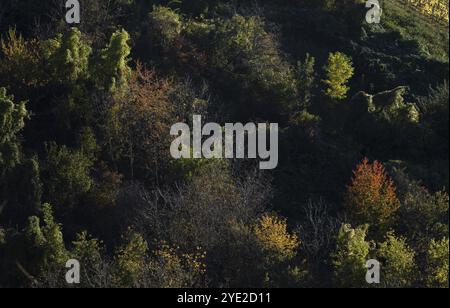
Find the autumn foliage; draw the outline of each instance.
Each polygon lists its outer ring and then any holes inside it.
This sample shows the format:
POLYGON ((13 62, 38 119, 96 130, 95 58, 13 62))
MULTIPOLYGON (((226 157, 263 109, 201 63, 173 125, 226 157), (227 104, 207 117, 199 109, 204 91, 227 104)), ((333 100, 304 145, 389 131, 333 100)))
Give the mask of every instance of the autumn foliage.
POLYGON ((366 157, 357 167, 353 175, 352 183, 348 186, 346 196, 346 206, 349 213, 354 222, 361 224, 366 223, 380 227, 388 225, 392 222, 393 216, 400 206, 400 203, 396 195, 396 189, 391 179, 386 173, 384 166, 378 160, 371 163, 366 157))

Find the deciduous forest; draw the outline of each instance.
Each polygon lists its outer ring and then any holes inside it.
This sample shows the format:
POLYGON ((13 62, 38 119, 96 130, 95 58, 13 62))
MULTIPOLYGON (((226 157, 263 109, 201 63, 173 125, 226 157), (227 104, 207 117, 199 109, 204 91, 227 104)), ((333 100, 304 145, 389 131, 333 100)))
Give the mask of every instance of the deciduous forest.
POLYGON ((0 0, 0 287, 163 288, 329 288, 449 288, 449 40, 448 1, 384 0, 380 24, 366 22, 366 1, 358 0, 104 0, 81 0, 81 23, 67 24, 65 0, 0 0), (172 159, 170 127, 177 122, 191 123, 194 114, 201 115, 206 122, 279 123, 279 165, 274 170, 260 170, 254 159, 172 159), (67 260, 76 258, 81 264, 80 284, 70 285, 65 280, 67 260), (367 284, 366 264, 371 258, 381 263, 381 283, 367 284))

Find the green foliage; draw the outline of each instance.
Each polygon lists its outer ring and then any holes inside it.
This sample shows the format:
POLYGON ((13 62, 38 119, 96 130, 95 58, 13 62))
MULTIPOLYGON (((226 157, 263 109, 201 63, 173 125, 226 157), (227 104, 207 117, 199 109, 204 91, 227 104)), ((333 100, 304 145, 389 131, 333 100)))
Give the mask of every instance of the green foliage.
POLYGON ((418 108, 413 104, 408 104, 404 102, 404 96, 407 90, 407 87, 398 87, 392 90, 379 93, 373 96, 372 102, 369 105, 369 112, 376 114, 381 114, 386 121, 390 123, 396 123, 400 124, 405 123, 418 123, 420 119, 418 108))
POLYGON ((439 241, 433 239, 429 246, 427 257, 427 268, 428 274, 426 280, 427 286, 433 288, 449 288, 449 241, 447 237, 439 241))
MULTIPOLYGON (((255 17, 246 17, 239 15, 235 15, 231 19, 220 21, 215 25, 213 37, 214 50, 213 65, 221 69, 226 74, 231 74, 235 86, 250 85, 266 93, 266 97, 249 97, 247 102, 242 102, 249 105, 248 101, 255 100, 255 109, 265 113, 275 112, 275 114, 286 112, 293 108, 297 90, 294 75, 294 70, 284 60, 279 52, 277 43, 273 36, 265 30, 265 24, 261 18, 255 17), (270 99, 269 106, 265 106, 270 99)), ((243 89, 242 95, 246 97, 247 90, 243 89)), ((243 99, 237 97, 238 101, 243 99)), ((240 111, 247 113, 248 109, 244 111, 240 111)))
POLYGON ((63 266, 67 260, 68 253, 65 247, 61 226, 54 220, 52 208, 49 204, 44 204, 42 207, 42 212, 43 224, 41 227, 40 219, 35 216, 30 217, 28 225, 25 231, 25 233, 33 248, 37 250, 33 253, 39 257, 38 269, 43 272, 52 268, 52 267, 63 266))
POLYGON ((84 264, 86 268, 92 268, 94 264, 100 262, 102 255, 101 256, 102 250, 101 245, 103 244, 98 240, 94 238, 90 238, 87 232, 83 231, 77 235, 75 241, 73 241, 73 249, 71 252, 77 260, 84 264))
POLYGON ((381 25, 364 22, 365 0, 290 0, 258 1, 200 0, 150 1, 116 0, 106 1, 84 0, 81 8, 84 21, 75 28, 68 27, 55 1, 1 0, 0 11, 0 285, 7 287, 326 287, 369 287, 365 280, 367 259, 376 258, 382 263, 381 287, 448 287, 448 81, 448 27, 428 15, 445 16, 447 0, 385 0, 381 25), (270 172, 257 171, 253 160, 194 159, 171 160, 169 153, 171 124, 190 121, 193 114, 201 114, 208 122, 227 123, 243 122, 280 123, 280 167, 270 172), (81 285, 67 285, 64 279, 66 260, 73 257, 81 262, 81 285), (385 162, 394 169, 366 160, 356 169, 353 179, 351 171, 362 155, 385 162), (349 98, 349 104, 330 103, 349 98), (403 4, 413 2, 420 10, 403 4), (55 205, 54 211, 43 199, 55 205))
POLYGON ((324 82, 327 87, 325 91, 326 95, 333 99, 341 100, 347 98, 347 92, 351 89, 347 86, 347 82, 353 77, 354 71, 353 64, 351 58, 344 54, 340 52, 330 53, 329 55, 328 62, 325 69, 326 71, 326 78, 324 82))
POLYGON ((38 214, 41 205, 42 187, 42 182, 40 176, 40 167, 37 158, 32 158, 26 160, 19 165, 18 165, 9 173, 1 187, 0 192, 0 200, 3 200, 4 204, 3 213, 4 217, 9 217, 9 219, 14 219, 19 226, 24 226, 29 216, 38 214))
POLYGON ((6 242, 6 231, 2 228, 0 228, 0 246, 5 244, 6 242))
POLYGON ((385 241, 378 248, 377 253, 377 257, 381 264, 381 283, 384 287, 395 288, 413 287, 417 279, 417 271, 415 261, 415 253, 406 243, 406 238, 397 237, 392 233, 388 233, 385 241))
MULTIPOLYGON (((434 59, 448 63, 449 50, 448 45, 449 36, 448 25, 442 25, 422 16, 420 13, 406 5, 404 1, 392 0, 385 0, 383 4, 384 5, 383 16, 381 20, 383 28, 400 34, 406 40, 411 40, 416 42, 420 47, 420 52, 424 57, 434 59)), ((425 5, 429 3, 428 1, 420 1, 425 5)))
POLYGON ((47 195, 53 199, 54 203, 60 207, 73 205, 81 195, 89 191, 92 185, 92 180, 90 176, 90 172, 93 162, 82 152, 78 150, 72 150, 64 146, 59 146, 54 143, 48 143, 46 149, 47 155, 44 170, 46 182, 47 195))
POLYGON ((18 137, 18 135, 25 125, 25 121, 29 115, 24 102, 14 103, 14 97, 7 95, 6 88, 0 88, 0 178, 9 169, 13 167, 20 162, 20 143, 18 137))
POLYGON ((79 261, 82 268, 80 282, 82 287, 101 287, 105 285, 110 278, 111 273, 109 273, 109 269, 105 263, 104 258, 105 252, 103 248, 103 243, 97 239, 90 237, 86 231, 77 234, 73 244, 73 248, 70 252, 70 255, 74 258, 79 261))
POLYGON ((400 220, 400 228, 407 234, 408 238, 414 241, 419 248, 424 249, 428 242, 434 238, 440 239, 444 237, 448 237, 449 232, 447 223, 449 212, 449 197, 447 193, 443 192, 430 193, 425 189, 416 183, 412 183, 409 190, 402 199, 402 205, 399 212, 400 220))
POLYGON ((28 91, 28 87, 39 85, 39 80, 42 76, 39 68, 40 60, 39 62, 40 50, 37 40, 27 40, 17 32, 15 28, 10 28, 5 36, 1 35, 0 46, 0 77, 7 86, 15 90, 28 91))
POLYGON ((306 54, 304 62, 298 62, 297 66, 298 84, 300 99, 299 103, 302 109, 307 109, 311 106, 313 95, 314 85, 316 77, 314 66, 315 66, 315 58, 310 55, 311 54, 306 54))
POLYGON ((163 46, 167 47, 173 44, 174 40, 180 36, 181 32, 183 23, 180 15, 171 9, 166 7, 160 6, 155 6, 152 11, 149 15, 152 26, 159 34, 159 38, 161 41, 163 46))
POLYGON ((226 170, 229 166, 226 160, 222 159, 208 159, 200 158, 202 159, 186 158, 179 159, 170 161, 170 168, 171 172, 176 179, 189 181, 195 176, 199 175, 203 171, 209 168, 214 168, 226 170))
POLYGON ((449 144, 445 141, 449 139, 449 118, 447 115, 449 114, 449 85, 447 80, 443 84, 431 89, 428 97, 423 98, 420 100, 418 105, 421 113, 422 122, 432 130, 433 134, 429 136, 431 145, 430 145, 437 153, 441 153, 444 155, 449 152, 449 144))
POLYGON ((98 143, 97 145, 97 140, 92 128, 88 127, 84 127, 81 131, 78 136, 78 142, 80 149, 81 153, 83 153, 87 158, 88 156, 90 161, 94 161, 100 149, 98 143))
POLYGON ((364 0, 319 0, 318 2, 320 6, 326 9, 331 10, 337 10, 335 11, 342 10, 347 10, 351 8, 355 5, 357 4, 361 4, 365 2, 364 0))
POLYGON ((369 225, 362 226, 354 229, 348 224, 343 224, 337 237, 336 250, 333 254, 334 280, 337 287, 364 287, 366 284, 365 276, 367 270, 365 266, 368 259, 369 261, 370 243, 366 241, 366 237, 369 225))
POLYGON ((131 70, 128 65, 128 57, 131 52, 128 42, 130 38, 128 32, 123 29, 122 30, 118 30, 112 34, 109 44, 105 49, 101 50, 99 56, 94 61, 92 71, 93 69, 92 75, 98 87, 99 87, 114 94, 121 95, 127 89, 129 77, 130 79, 131 70))
POLYGON ((116 271, 115 278, 119 286, 130 287, 138 287, 140 282, 146 269, 148 248, 148 244, 142 236, 129 230, 124 238, 125 244, 118 249, 116 253, 115 260, 116 271))
POLYGON ((56 82, 65 83, 70 83, 74 82, 80 78, 84 78, 88 77, 88 70, 89 58, 92 51, 91 47, 83 41, 81 32, 76 28, 72 28, 62 35, 60 35, 55 39, 48 41, 43 44, 43 52, 48 61, 49 68, 52 72, 53 77, 56 82))

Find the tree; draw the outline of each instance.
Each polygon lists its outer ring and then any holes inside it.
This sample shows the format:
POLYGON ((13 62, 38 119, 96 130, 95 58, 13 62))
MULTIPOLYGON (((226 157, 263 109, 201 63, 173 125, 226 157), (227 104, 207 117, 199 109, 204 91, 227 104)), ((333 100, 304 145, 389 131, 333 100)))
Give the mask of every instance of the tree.
POLYGON ((398 229, 414 244, 415 249, 421 252, 425 252, 428 248, 429 242, 433 239, 439 240, 449 236, 448 220, 449 210, 449 195, 445 192, 441 192, 431 193, 424 187, 418 183, 413 181, 407 181, 407 190, 401 196, 401 206, 398 211, 399 221, 398 229))
POLYGON ((187 288, 204 286, 204 283, 206 271, 206 265, 205 263, 206 253, 199 248, 193 253, 183 253, 176 249, 164 243, 155 250, 149 264, 149 281, 152 287, 167 288, 187 288))
POLYGON ((0 79, 4 85, 7 85, 9 90, 13 90, 16 95, 20 95, 20 97, 25 98, 30 89, 38 85, 42 76, 40 65, 40 49, 38 40, 34 39, 27 40, 23 36, 19 34, 15 28, 9 28, 9 29, 5 36, 1 35, 0 46, 0 79))
MULTIPOLYGON (((59 146, 54 143, 49 143, 46 147, 47 156, 43 171, 46 179, 45 184, 47 194, 46 196, 56 204, 58 204, 58 210, 67 206, 73 206, 81 195, 89 191, 92 185, 92 180, 90 176, 90 172, 92 165, 92 161, 84 154, 80 151, 70 149, 65 146, 59 146)), ((58 211, 58 214, 62 213, 58 211)))
POLYGON ((415 260, 415 253, 406 243, 406 238, 396 237, 393 232, 389 232, 386 237, 386 240, 378 247, 377 254, 377 258, 381 263, 381 283, 383 287, 396 288, 412 287, 417 280, 417 276, 415 260))
POLYGON ((181 33, 182 27, 182 17, 177 13, 171 9, 166 7, 160 6, 155 6, 152 11, 149 15, 150 21, 153 28, 158 34, 160 40, 163 47, 170 47, 173 43, 176 38, 178 38, 181 33))
POLYGON ((301 107, 300 109, 308 110, 311 105, 311 101, 313 96, 314 85, 316 77, 314 68, 315 64, 315 58, 307 53, 304 62, 298 62, 297 66, 298 84, 300 99, 299 103, 301 107))
POLYGON ((43 223, 41 226, 41 221, 39 217, 35 216, 29 217, 28 225, 25 231, 26 236, 30 243, 28 249, 30 254, 31 254, 35 257, 34 262, 29 265, 33 266, 33 271, 36 272, 38 277, 47 273, 45 272, 60 271, 64 268, 65 263, 68 259, 68 253, 65 247, 61 226, 61 225, 55 222, 52 208, 50 204, 44 204, 42 207, 42 217, 43 223))
POLYGON ((113 94, 122 95, 127 88, 129 78, 131 74, 131 70, 128 64, 128 57, 131 53, 131 49, 128 44, 130 38, 128 32, 123 29, 122 30, 118 30, 112 34, 109 44, 105 49, 101 50, 99 56, 93 60, 92 71, 92 75, 94 80, 99 87, 113 94))
POLYGON ((86 231, 77 234, 75 240, 72 242, 73 248, 70 252, 71 256, 80 262, 83 270, 81 272, 80 282, 82 287, 87 287, 94 288, 111 286, 112 282, 111 274, 111 266, 105 259, 105 250, 101 241, 88 235, 86 231))
MULTIPOLYGON (((248 117, 260 117, 266 119, 279 119, 289 113, 295 106, 295 101, 297 97, 297 91, 294 70, 282 56, 276 39, 274 35, 266 31, 264 20, 256 16, 246 17, 239 15, 234 15, 231 19, 219 20, 213 29, 211 45, 211 65, 221 70, 223 74, 217 81, 224 80, 220 84, 227 97, 233 100, 237 105, 236 115, 248 119, 248 117), (257 94, 253 89, 258 89, 257 94)), ((209 35, 204 40, 211 39, 209 35)))
POLYGON ((396 190, 393 182, 386 173, 383 165, 377 161, 370 163, 366 157, 357 167, 353 174, 352 183, 347 187, 347 191, 345 197, 345 205, 353 221, 358 224, 368 223, 373 227, 381 234, 393 222, 395 214, 400 207, 400 203, 396 195, 396 190))
POLYGON ((275 216, 271 216, 266 214, 261 217, 255 227, 254 230, 255 235, 263 249, 263 250, 267 252, 267 256, 271 262, 283 262, 291 259, 296 255, 296 251, 299 246, 299 242, 297 236, 288 233, 286 220, 279 218, 275 216))
POLYGON ((350 88, 347 86, 347 82, 351 79, 354 73, 354 70, 351 58, 344 54, 340 52, 330 53, 329 55, 328 62, 325 69, 327 79, 323 81, 327 87, 325 94, 331 98, 339 100, 345 99, 350 88))
POLYGON ((337 237, 336 250, 332 255, 334 270, 334 281, 336 286, 341 287, 363 287, 367 285, 366 282, 365 277, 367 270, 366 263, 369 259, 370 247, 370 243, 366 241, 366 237, 369 225, 365 225, 354 229, 349 224, 343 224, 340 229, 337 237))
POLYGON ((24 227, 29 216, 36 215, 39 213, 41 205, 42 187, 42 183, 40 175, 40 167, 37 158, 30 158, 32 159, 27 159, 13 169, 2 183, 0 190, 0 198, 4 203, 4 208, 0 210, 1 216, 0 221, 4 221, 19 226, 24 227))
POLYGON ((297 254, 300 244, 297 235, 289 233, 287 229, 287 220, 279 218, 275 215, 265 214, 256 221, 253 231, 258 246, 260 247, 262 256, 261 265, 264 275, 264 285, 268 287, 299 286, 305 273, 301 270, 299 266, 294 265, 293 259, 297 254))
POLYGON ((51 70, 54 80, 61 83, 65 82, 72 83, 79 79, 88 77, 88 70, 89 58, 92 51, 91 47, 83 41, 81 33, 77 28, 71 28, 70 30, 54 39, 46 42, 44 45, 46 57, 48 58, 49 69, 51 70))
POLYGON ((8 96, 5 88, 0 88, 0 179, 4 176, 5 172, 13 167, 20 162, 20 144, 18 135, 25 125, 25 121, 29 115, 29 114, 26 108, 25 102, 14 103, 14 96, 8 96))
POLYGON ((123 238, 125 243, 117 250, 115 258, 115 275, 114 280, 117 285, 123 287, 138 287, 142 281, 144 274, 147 270, 147 254, 149 249, 146 241, 140 234, 136 233, 130 229, 123 238))
POLYGON ((170 127, 178 121, 175 116, 174 109, 169 100, 169 93, 172 85, 168 80, 158 79, 154 71, 147 70, 139 65, 131 74, 127 93, 122 98, 118 98, 108 113, 106 129, 110 151, 113 160, 126 163, 124 168, 132 179, 136 176, 144 180, 150 179, 146 175, 157 172, 154 177, 159 175, 158 171, 163 170, 168 160, 166 153, 170 145, 170 127))
POLYGON ((432 288, 436 287, 441 288, 449 288, 449 242, 448 238, 445 238, 441 240, 432 240, 429 245, 427 256, 427 272, 426 283, 428 287, 432 288))

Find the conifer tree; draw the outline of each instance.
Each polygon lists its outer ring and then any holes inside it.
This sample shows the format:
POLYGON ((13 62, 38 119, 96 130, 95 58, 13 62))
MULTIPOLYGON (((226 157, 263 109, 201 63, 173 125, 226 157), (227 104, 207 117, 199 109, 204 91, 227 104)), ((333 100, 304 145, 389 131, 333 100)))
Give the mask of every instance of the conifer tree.
POLYGON ((340 52, 330 53, 326 67, 326 75, 327 79, 323 81, 327 87, 325 94, 331 98, 339 100, 345 99, 350 88, 347 86, 347 82, 350 80, 354 73, 354 70, 351 58, 344 54, 340 52))

